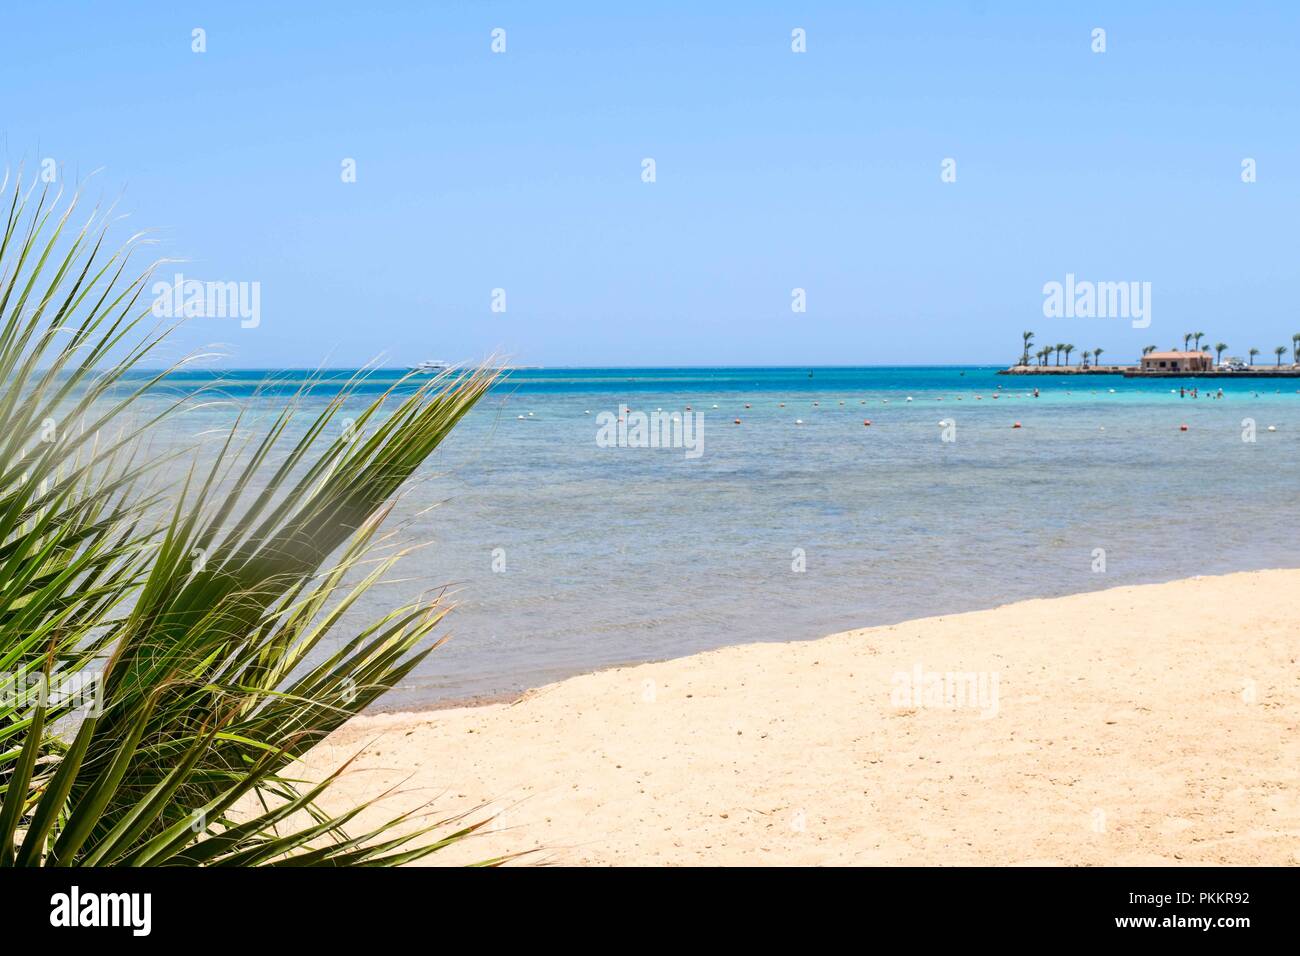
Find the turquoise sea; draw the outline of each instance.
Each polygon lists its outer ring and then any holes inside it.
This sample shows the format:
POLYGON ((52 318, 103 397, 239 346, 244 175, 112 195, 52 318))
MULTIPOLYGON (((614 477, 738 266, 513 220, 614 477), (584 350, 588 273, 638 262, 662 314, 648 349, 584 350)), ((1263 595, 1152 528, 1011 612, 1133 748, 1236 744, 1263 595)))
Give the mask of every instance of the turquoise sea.
MULTIPOLYGON (((459 606, 447 621, 452 640, 384 704, 406 708, 515 691, 607 665, 673 657, 733 643, 814 638, 834 631, 1126 584, 1300 563, 1300 380, 1127 380, 1119 376, 997 376, 993 368, 783 368, 529 369, 511 371, 438 453, 398 510, 408 539, 433 543, 405 563, 396 582, 373 592, 357 620, 430 586, 449 585, 459 606), (597 418, 623 404, 636 411, 702 412, 703 446, 697 458, 678 448, 600 447, 597 418), (1198 399, 1178 396, 1179 386, 1202 389, 1198 399)), ((220 372, 224 393, 258 418, 301 387, 307 372, 220 372), (272 373, 278 385, 255 390, 272 373)), ((194 435, 230 421, 234 406, 217 404, 186 416, 183 428, 194 435)), ((302 403, 301 424, 351 372, 328 373, 302 403)), ((388 387, 402 372, 377 371, 361 396, 388 387)), ((1232 607, 1188 607, 1188 616, 1233 615, 1232 607)), ((216 375, 192 372, 186 382, 216 375)))

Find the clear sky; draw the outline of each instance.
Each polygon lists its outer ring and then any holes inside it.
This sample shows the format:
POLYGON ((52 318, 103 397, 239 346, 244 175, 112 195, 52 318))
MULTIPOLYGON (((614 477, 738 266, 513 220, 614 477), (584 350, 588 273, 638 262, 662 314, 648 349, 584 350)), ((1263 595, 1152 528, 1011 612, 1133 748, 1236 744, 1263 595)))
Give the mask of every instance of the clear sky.
POLYGON ((121 198, 132 228, 151 228, 188 278, 260 283, 260 325, 245 329, 232 319, 195 319, 184 343, 226 343, 232 366, 273 367, 472 360, 496 351, 523 365, 998 363, 1018 355, 1021 329, 1127 360, 1145 343, 1167 348, 1189 330, 1266 354, 1300 330, 1296 289, 1300 208, 1300 3, 860 3, 772 2, 619 4, 541 2, 43 3, 7 7, 0 33, 0 144, 11 167, 53 157, 69 179, 99 168, 89 195, 121 198), (1043 284, 1070 274, 1094 281, 1150 281, 1152 326, 1141 331, 1123 319, 1043 317, 1043 284), (807 312, 792 312, 792 289, 806 289, 807 312), (793 29, 805 29, 807 53, 791 52, 793 29), (206 53, 192 52, 193 28, 206 30, 206 53), (491 52, 493 28, 505 29, 506 52, 491 52), (956 159, 956 182, 940 181, 944 159, 956 159), (1093 28, 1106 29, 1106 52, 1093 53, 1093 28), (1256 160, 1257 182, 1242 182, 1244 158, 1256 160), (492 289, 505 289, 506 312, 492 312, 492 289), (356 183, 341 181, 344 159, 356 160, 356 183), (642 159, 654 159, 656 182, 642 182, 642 159))

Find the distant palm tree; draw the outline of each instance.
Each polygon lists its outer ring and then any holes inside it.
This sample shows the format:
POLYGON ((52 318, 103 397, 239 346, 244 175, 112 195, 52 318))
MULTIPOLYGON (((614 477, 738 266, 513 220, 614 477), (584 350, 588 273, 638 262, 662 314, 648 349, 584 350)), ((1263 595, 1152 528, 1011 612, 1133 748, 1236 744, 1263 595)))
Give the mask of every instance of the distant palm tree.
POLYGON ((1053 347, 1056 355, 1056 366, 1060 367, 1060 358, 1062 350, 1066 347, 1063 343, 1058 343, 1053 347))
POLYGON ((1142 356, 1144 357, 1152 352, 1156 351, 1158 347, 1155 345, 1146 345, 1142 350, 1142 356))
POLYGON ((1103 348, 1096 348, 1093 352, 1094 360, 1095 364, 1100 365, 1101 356, 1103 351, 1103 348))
POLYGON ((1200 340, 1205 336, 1205 332, 1196 332, 1193 336, 1197 349, 1200 350, 1200 340))
POLYGON ((1220 342, 1215 345, 1216 359, 1216 364, 1222 364, 1222 355, 1224 351, 1226 351, 1229 346, 1225 343, 1220 342))
POLYGON ((1249 364, 1253 366, 1255 356, 1258 355, 1260 350, 1257 348, 1252 347, 1249 351, 1249 364))
POLYGON ((1280 366, 1282 358, 1288 348, 1282 344, 1274 349, 1276 357, 1276 363, 1279 368, 1280 366))
POLYGON ((1051 351, 1045 347, 1038 351, 1037 355, 1038 357, 1040 366, 1045 366, 1051 351))
POLYGON ((1183 351, 1190 351, 1190 340, 1194 337, 1194 333, 1184 333, 1184 342, 1183 351))
POLYGON ((1029 348, 1032 343, 1034 336, 1033 331, 1022 331, 1023 347, 1023 351, 1021 364, 1025 366, 1029 365, 1029 348))
POLYGON ((1066 344, 1063 348, 1065 354, 1066 362, 1066 366, 1068 367, 1070 363, 1069 362, 1070 353, 1076 348, 1073 344, 1066 344))
POLYGON ((1089 361, 1093 353, 1090 351, 1085 350, 1082 354, 1082 364, 1084 368, 1087 368, 1089 364, 1089 361))
POLYGON ((1300 364, 1300 333, 1297 333, 1292 336, 1293 364, 1300 364))

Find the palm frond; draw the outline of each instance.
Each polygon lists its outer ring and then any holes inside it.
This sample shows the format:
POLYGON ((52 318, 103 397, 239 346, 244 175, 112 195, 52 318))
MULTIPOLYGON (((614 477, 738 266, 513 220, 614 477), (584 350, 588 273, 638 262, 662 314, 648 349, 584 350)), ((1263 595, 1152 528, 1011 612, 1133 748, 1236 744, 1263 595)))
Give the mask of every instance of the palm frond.
POLYGON ((288 402, 255 441, 241 446, 239 421, 216 451, 150 451, 150 436, 199 397, 195 391, 156 401, 172 370, 141 372, 171 329, 151 327, 141 299, 151 271, 128 272, 139 238, 108 250, 106 218, 97 211, 76 233, 65 232, 77 203, 13 186, 0 243, 0 678, 13 690, 0 699, 0 865, 391 865, 415 859, 473 832, 479 824, 456 820, 423 821, 407 813, 356 835, 347 831, 365 805, 331 816, 317 802, 337 776, 303 786, 288 771, 307 750, 404 678, 437 644, 432 635, 449 608, 439 596, 417 600, 340 636, 359 600, 404 556, 381 530, 403 487, 491 385, 491 372, 449 373, 418 386, 404 380, 364 404, 347 429, 334 428, 342 410, 360 402, 360 375, 300 427, 298 403, 288 402), (92 713, 77 711, 78 702, 26 690, 63 684, 77 675, 93 677, 98 696, 92 713))

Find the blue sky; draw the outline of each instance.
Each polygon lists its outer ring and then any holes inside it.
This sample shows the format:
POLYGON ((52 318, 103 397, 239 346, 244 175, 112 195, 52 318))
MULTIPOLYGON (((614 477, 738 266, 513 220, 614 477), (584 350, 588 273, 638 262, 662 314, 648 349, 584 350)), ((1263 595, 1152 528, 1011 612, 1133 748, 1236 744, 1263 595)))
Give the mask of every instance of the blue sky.
POLYGON ((224 342, 232 366, 271 367, 473 360, 493 351, 526 365, 1001 363, 1017 354, 1021 329, 1127 360, 1144 344, 1171 345, 1187 330, 1268 354, 1298 331, 1296 226, 1300 219, 1300 4, 983 3, 766 3, 626 5, 559 3, 46 3, 9 8, 0 41, 0 144, 11 167, 54 157, 68 179, 99 168, 88 194, 120 199, 131 228, 150 228, 189 278, 261 283, 261 325, 246 330, 230 319, 195 319, 176 347, 224 342), (1042 286, 1069 273, 1091 280, 1152 282, 1152 327, 1135 331, 1125 319, 1044 319, 1042 286), (807 53, 790 52, 793 28, 806 29, 807 53), (791 289, 806 289, 807 312, 791 312, 791 289), (1106 29, 1107 52, 1091 52, 1092 28, 1106 29), (191 52, 192 28, 206 30, 207 52, 191 52), (1241 182, 1241 161, 1256 160, 1258 182, 1241 182), (492 29, 506 30, 506 53, 490 51, 492 29), (341 182, 341 162, 356 159, 357 182, 341 182), (956 159, 957 182, 941 182, 941 162, 956 159), (494 288, 506 289, 506 313, 490 311, 494 288), (643 158, 656 160, 656 182, 641 182, 643 158))

